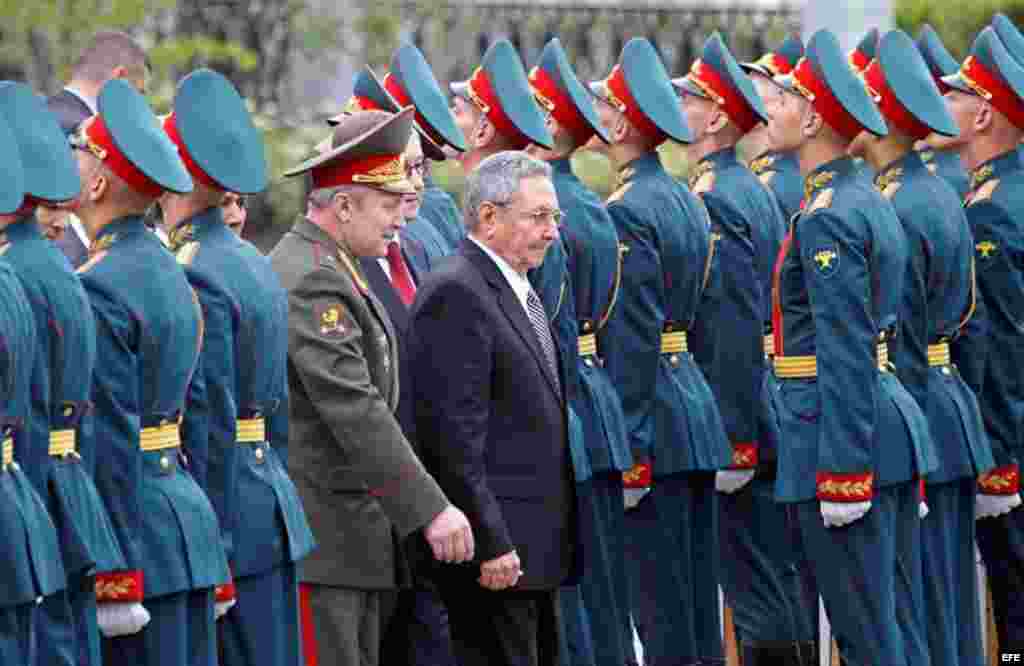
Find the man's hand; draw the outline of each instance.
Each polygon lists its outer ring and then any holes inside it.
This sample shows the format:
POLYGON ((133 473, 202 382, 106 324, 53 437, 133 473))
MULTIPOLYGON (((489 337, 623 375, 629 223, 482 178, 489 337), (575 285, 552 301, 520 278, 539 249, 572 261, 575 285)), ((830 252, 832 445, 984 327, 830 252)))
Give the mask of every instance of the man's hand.
POLYGON ((851 502, 833 502, 821 501, 820 508, 825 527, 842 527, 858 520, 868 513, 872 505, 871 501, 851 502))
POLYGON ((721 470, 716 473, 716 490, 724 493, 731 494, 737 492, 749 483, 755 476, 756 470, 752 469, 743 469, 741 470, 721 470))
POLYGON ((996 517, 1006 514, 1022 504, 1020 494, 1006 495, 989 495, 979 493, 976 497, 975 515, 977 519, 982 519, 996 517))
POLYGON ((523 574, 518 556, 514 550, 495 559, 481 563, 481 575, 478 581, 484 588, 494 591, 504 590, 517 584, 519 579, 523 574))
POLYGON ((97 604, 97 621, 99 629, 105 637, 110 638, 135 634, 142 630, 150 621, 151 617, 147 610, 140 603, 134 602, 126 603, 116 602, 102 602, 97 604))
POLYGON ((449 505, 431 521, 424 531, 424 536, 431 547, 436 560, 447 563, 460 563, 472 560, 474 556, 475 545, 471 527, 467 517, 456 507, 449 505))

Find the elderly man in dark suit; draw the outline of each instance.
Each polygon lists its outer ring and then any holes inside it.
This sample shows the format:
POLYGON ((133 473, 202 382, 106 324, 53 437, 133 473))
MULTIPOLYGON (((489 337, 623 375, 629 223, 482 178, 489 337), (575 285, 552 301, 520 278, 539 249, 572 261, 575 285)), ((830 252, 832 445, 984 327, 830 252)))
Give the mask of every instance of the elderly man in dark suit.
MULTIPOLYGON (((91 42, 81 53, 73 65, 71 79, 60 92, 47 99, 47 106, 56 116, 65 134, 69 134, 84 120, 97 112, 96 100, 99 92, 107 81, 117 78, 124 79, 141 93, 145 94, 147 80, 150 69, 145 50, 129 35, 116 31, 100 31, 94 35, 91 42)), ((80 220, 75 216, 64 211, 53 210, 42 214, 51 222, 52 229, 64 225, 66 231, 55 241, 75 269, 88 259, 90 241, 80 220)))
POLYGON ((558 664, 558 627, 555 592, 573 574, 575 547, 574 483, 567 442, 565 397, 558 353, 545 311, 526 276, 528 270, 540 265, 550 244, 558 238, 557 227, 561 216, 549 166, 520 152, 501 152, 485 159, 469 177, 465 214, 469 234, 457 254, 425 277, 412 310, 409 337, 418 437, 424 462, 450 498, 467 512, 475 534, 477 558, 469 565, 438 565, 436 575, 450 617, 452 637, 458 659, 467 666, 534 666, 558 664))

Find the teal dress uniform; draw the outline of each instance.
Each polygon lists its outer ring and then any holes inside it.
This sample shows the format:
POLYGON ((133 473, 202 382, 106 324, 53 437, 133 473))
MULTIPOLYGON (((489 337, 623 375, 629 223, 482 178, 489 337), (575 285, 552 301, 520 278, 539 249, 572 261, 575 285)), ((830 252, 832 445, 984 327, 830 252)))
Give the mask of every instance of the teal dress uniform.
MULTIPOLYGON (((158 238, 146 228, 141 213, 112 220, 98 232, 91 248, 92 258, 78 269, 97 322, 97 357, 92 390, 95 441, 104 443, 96 452, 96 485, 105 501, 127 564, 126 569, 96 576, 97 603, 142 603, 152 618, 143 631, 103 641, 104 661, 108 664, 215 664, 216 658, 213 599, 215 586, 230 579, 216 515, 209 500, 187 469, 187 457, 182 454, 178 428, 189 382, 196 366, 202 335, 202 313, 184 272, 158 238)), ((115 79, 104 85, 98 100, 99 113, 84 125, 74 144, 90 152, 139 195, 155 197, 164 190, 189 191, 193 185, 172 143, 164 135, 144 99, 128 83, 115 79)))
POLYGON ((423 255, 415 254, 410 257, 410 263, 413 270, 419 275, 424 275, 432 269, 438 266, 445 257, 453 253, 453 249, 445 239, 429 221, 419 213, 416 218, 407 221, 399 233, 403 239, 407 238, 420 244, 424 250, 423 255))
MULTIPOLYGON (((770 284, 774 263, 787 225, 775 197, 747 167, 739 162, 734 146, 709 154, 695 165, 690 181, 691 189, 701 196, 710 213, 716 260, 694 330, 694 355, 714 391, 733 450, 732 468, 755 475, 742 489, 719 495, 723 565, 722 585, 733 610, 737 635, 746 664, 796 662, 799 658, 800 643, 809 644, 815 639, 812 610, 802 601, 802 584, 796 572, 795 551, 785 507, 774 501, 775 453, 773 437, 763 436, 762 411, 751 407, 758 405, 766 368, 764 339, 771 334, 770 284)), ((759 95, 716 33, 706 43, 700 59, 686 76, 673 82, 684 94, 716 100, 736 127, 746 133, 768 118, 759 95)))
POLYGON ((931 173, 941 178, 954 189, 962 204, 970 189, 968 175, 957 152, 953 150, 940 150, 926 149, 919 152, 920 158, 931 173))
MULTIPOLYGON (((0 262, 0 364, 3 392, 0 396, 0 447, 2 454, 0 465, 0 524, 4 536, 0 550, 0 559, 3 563, 3 591, 0 596, 0 658, 6 664, 32 664, 38 649, 37 599, 64 597, 66 579, 56 529, 43 500, 17 462, 13 438, 29 414, 32 367, 37 350, 32 309, 16 275, 6 262, 0 262)), ((8 157, 15 156, 9 161, 11 180, 20 180, 17 147, 5 126, 0 132, 0 140, 8 157)), ((9 191, 0 197, 9 203, 9 191)))
MULTIPOLYGON (((810 562, 843 657, 851 664, 906 664, 904 642, 896 618, 897 550, 906 515, 918 515, 917 478, 934 470, 936 462, 924 414, 889 369, 886 344, 899 332, 908 243, 891 205, 863 177, 851 158, 842 157, 821 165, 807 175, 807 206, 792 222, 773 276, 774 364, 778 382, 769 396, 780 432, 776 497, 795 506, 802 548, 810 562), (822 516, 836 504, 870 502, 865 515, 841 528, 826 528, 822 516)), ((821 30, 809 41, 807 56, 790 76, 776 78, 792 94, 814 93, 813 107, 848 140, 861 131, 886 134, 885 123, 845 61, 833 34, 821 30)))
POLYGON ((458 248, 462 241, 466 236, 466 231, 462 223, 462 214, 453 197, 446 191, 435 183, 429 175, 425 180, 425 188, 421 196, 422 200, 419 215, 433 225, 436 230, 445 238, 450 248, 458 248))
MULTIPOLYGON (((901 579, 897 594, 897 611, 911 664, 930 659, 934 665, 977 661, 982 653, 974 554, 975 476, 988 471, 993 463, 976 398, 950 362, 949 342, 959 336, 974 309, 973 241, 956 192, 944 180, 931 173, 918 153, 912 151, 881 169, 875 185, 894 206, 908 240, 909 257, 900 332, 891 353, 900 380, 928 417, 939 465, 928 478, 927 503, 931 511, 918 529, 912 526, 903 533, 912 536, 900 550, 901 579)), ((907 34, 895 30, 882 38, 877 59, 868 68, 864 79, 877 94, 878 106, 894 130, 917 141, 933 133, 956 137, 958 131, 926 63, 907 34)))
MULTIPOLYGON (((985 305, 974 314, 980 322, 960 339, 957 358, 970 384, 979 386, 978 398, 996 467, 979 479, 980 494, 1010 496, 1019 493, 1019 466, 1024 445, 1021 415, 1024 409, 1018 366, 1022 347, 1019 321, 1024 285, 1020 259, 1024 234, 1024 198, 1021 193, 1024 182, 1024 163, 1015 148, 976 167, 971 174, 971 191, 967 198, 965 212, 974 237, 976 277, 980 303, 985 305)), ((981 519, 977 525, 977 540, 990 580, 1000 650, 1024 651, 1024 610, 1019 602, 1024 591, 1024 512, 1017 508, 1001 516, 981 519)), ((996 110, 1024 130, 1024 70, 1014 56, 1024 53, 1020 38, 1004 18, 996 17, 992 27, 981 31, 959 72, 943 80, 961 93, 985 96, 996 110)))
POLYGON ((803 180, 799 172, 799 166, 795 155, 783 153, 768 152, 749 162, 749 168, 774 195, 781 209, 784 220, 788 222, 799 210, 803 195, 803 180))
MULTIPOLYGON (((170 232, 170 243, 202 305, 205 321, 202 350, 190 388, 182 426, 183 438, 199 480, 218 514, 235 588, 217 588, 218 601, 238 600, 219 624, 221 665, 242 666, 261 663, 297 666, 302 662, 299 638, 298 586, 295 566, 316 545, 296 489, 286 471, 288 418, 287 359, 288 298, 268 259, 227 227, 217 206, 178 223, 170 232)), ((165 131, 177 147, 194 179, 211 187, 246 194, 260 192, 267 184, 262 140, 235 88, 221 74, 202 68, 186 76, 178 86, 172 114, 163 122, 165 131)))

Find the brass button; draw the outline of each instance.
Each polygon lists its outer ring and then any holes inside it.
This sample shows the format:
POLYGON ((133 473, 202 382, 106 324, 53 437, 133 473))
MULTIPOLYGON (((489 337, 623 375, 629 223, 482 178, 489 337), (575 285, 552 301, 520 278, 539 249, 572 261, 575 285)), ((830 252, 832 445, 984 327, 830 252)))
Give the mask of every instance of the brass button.
POLYGON ((257 461, 262 462, 264 458, 264 452, 262 448, 258 447, 255 450, 254 454, 256 458, 257 461))
POLYGON ((679 355, 675 354, 672 354, 669 359, 670 363, 674 366, 678 366, 680 361, 679 355))
POLYGON ((592 359, 588 357, 584 359, 584 364, 588 367, 593 367, 594 364, 592 359))
POLYGON ((583 324, 583 330, 588 333, 591 329, 591 322, 586 320, 583 324))
POLYGON ((170 460, 166 455, 162 455, 160 459, 160 465, 163 470, 168 470, 170 467, 170 460))
POLYGON ((945 375, 950 375, 951 371, 949 367, 948 366, 944 366, 941 368, 941 372, 945 375))

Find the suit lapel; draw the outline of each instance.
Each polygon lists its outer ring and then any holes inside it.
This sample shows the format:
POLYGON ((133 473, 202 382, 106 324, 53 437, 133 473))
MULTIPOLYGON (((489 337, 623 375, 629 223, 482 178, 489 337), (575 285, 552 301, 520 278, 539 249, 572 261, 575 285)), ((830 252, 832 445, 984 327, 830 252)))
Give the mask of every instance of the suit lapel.
POLYGON ((527 345, 552 391, 561 402, 562 398, 558 390, 556 380, 552 375, 544 356, 537 336, 521 302, 492 259, 480 250, 469 238, 463 241, 462 253, 474 263, 497 293, 499 305, 514 328, 527 345))
POLYGON ((418 266, 427 266, 427 260, 425 250, 422 244, 410 238, 403 238, 401 248, 407 265, 415 285, 419 285, 423 276, 419 275, 418 266))

